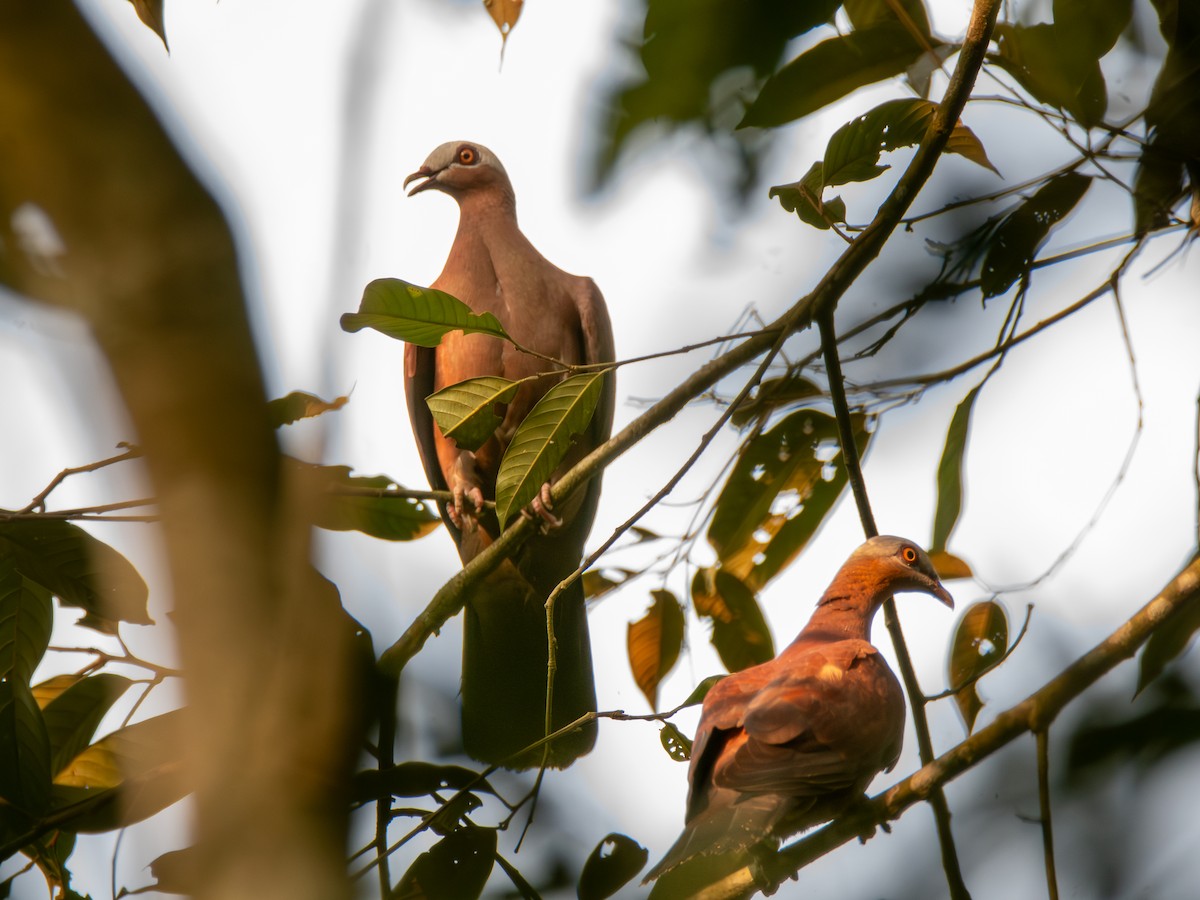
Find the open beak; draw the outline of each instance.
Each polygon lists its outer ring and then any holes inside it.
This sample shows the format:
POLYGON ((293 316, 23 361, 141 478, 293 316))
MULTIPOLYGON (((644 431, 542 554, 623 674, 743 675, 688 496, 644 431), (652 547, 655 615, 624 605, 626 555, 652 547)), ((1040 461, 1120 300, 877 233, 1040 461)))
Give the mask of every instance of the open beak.
POLYGON ((409 184, 418 179, 427 179, 409 190, 407 195, 411 197, 420 192, 437 185, 436 177, 438 173, 426 166, 422 166, 421 168, 406 177, 403 183, 403 187, 407 188, 409 184))

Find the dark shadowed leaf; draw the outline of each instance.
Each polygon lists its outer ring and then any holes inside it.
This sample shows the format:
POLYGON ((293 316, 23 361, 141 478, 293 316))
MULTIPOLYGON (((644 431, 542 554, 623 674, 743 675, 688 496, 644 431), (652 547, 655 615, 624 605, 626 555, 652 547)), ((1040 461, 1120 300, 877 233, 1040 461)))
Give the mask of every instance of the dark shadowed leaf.
POLYGON ((1107 89, 1099 63, 1100 53, 1072 36, 1061 34, 1054 24, 1014 25, 999 22, 994 33, 1000 49, 994 61, 1005 69, 1036 100, 1067 112, 1088 128, 1099 124, 1107 109, 1107 89))
POLYGON ((441 521, 426 502, 414 499, 386 495, 386 490, 396 483, 387 476, 351 476, 349 467, 316 465, 285 457, 290 476, 296 479, 303 490, 314 493, 315 525, 329 530, 344 531, 354 530, 383 540, 402 541, 415 540, 435 530, 441 521))
POLYGON ((1017 207, 997 228, 990 243, 981 272, 981 286, 985 298, 1002 294, 1027 272, 1039 249, 1049 234, 1076 206, 1091 185, 1092 178, 1073 172, 1068 172, 1054 178, 1038 189, 1036 193, 1017 207))
POLYGON ((934 552, 944 551, 957 523, 961 511, 963 495, 962 472, 973 405, 983 385, 983 381, 967 394, 957 407, 951 419, 937 473, 937 497, 930 550, 934 552))
POLYGON ((70 888, 71 872, 66 865, 76 845, 76 835, 68 832, 52 831, 22 848, 22 853, 30 856, 46 878, 48 885, 54 886, 54 900, 89 900, 70 888))
POLYGON ((359 802, 379 799, 386 796, 413 797, 463 790, 478 791, 495 794, 490 784, 475 771, 466 767, 451 765, 438 765, 417 761, 403 763, 385 771, 369 770, 357 773, 353 779, 352 799, 359 802))
POLYGON ((277 428, 307 418, 316 417, 326 412, 340 410, 350 399, 346 396, 337 397, 331 401, 326 401, 314 395, 300 391, 294 391, 283 397, 269 401, 267 405, 268 417, 272 426, 277 428))
POLYGON ((167 852, 157 857, 148 865, 152 875, 156 880, 155 886, 159 892, 190 895, 194 893, 199 883, 200 872, 198 855, 193 847, 167 852))
MULTIPOLYGON (((859 88, 902 73, 927 50, 908 29, 894 21, 882 21, 863 29, 821 42, 782 68, 765 84, 738 127, 773 127, 799 119, 843 97, 859 88)), ((941 42, 933 40, 930 46, 935 50, 941 42)))
POLYGON ((712 642, 728 671, 735 672, 772 659, 775 655, 772 637, 759 607, 753 591, 734 575, 722 569, 707 568, 698 571, 692 582, 692 599, 696 613, 712 620, 712 642))
POLYGON ((554 386, 541 398, 516 430, 502 460, 496 481, 496 512, 502 528, 509 518, 532 501, 569 451, 574 437, 587 429, 596 407, 607 371, 568 377, 554 386))
POLYGON ((102 719, 116 701, 134 683, 128 679, 112 673, 101 672, 80 679, 48 703, 43 709, 43 715, 49 737, 52 755, 51 772, 56 775, 81 752, 87 747, 102 719))
POLYGON ((732 415, 730 420, 733 425, 740 428, 755 420, 762 420, 783 406, 822 396, 822 390, 815 384, 799 374, 790 373, 786 376, 764 380, 750 398, 743 402, 732 415))
MULTIPOLYGON (((739 578, 753 589, 758 591, 794 559, 815 533, 845 487, 847 476, 838 445, 836 420, 828 414, 810 408, 793 411, 772 428, 746 441, 717 499, 707 538, 717 552, 722 568, 739 578)), ((851 419, 860 453, 864 452, 869 439, 864 415, 854 413, 851 419)))
POLYGON ((860 29, 885 21, 898 21, 911 29, 915 36, 928 40, 931 35, 927 11, 922 0, 862 0, 846 0, 843 5, 848 18, 855 29, 860 29))
POLYGON ((580 876, 578 887, 578 900, 602 900, 615 894, 639 872, 648 860, 649 851, 629 837, 618 833, 609 833, 594 849, 586 861, 580 876))
POLYGON ((40 708, 44 710, 49 703, 72 686, 83 680, 85 676, 74 674, 61 674, 50 678, 37 684, 33 685, 31 689, 35 700, 40 708))
POLYGON ((41 815, 49 805, 51 781, 50 762, 51 757, 49 740, 42 714, 33 697, 27 682, 14 677, 0 678, 0 800, 10 805, 24 815, 35 818, 41 815))
POLYGON ((18 571, 16 561, 9 557, 0 559, 0 679, 13 677, 28 685, 34 671, 48 647, 53 623, 53 604, 49 592, 39 585, 28 580, 18 571))
POLYGON ((0 559, 10 558, 20 573, 56 595, 62 604, 82 608, 89 614, 79 623, 101 631, 115 634, 118 622, 137 624, 154 624, 147 612, 148 588, 132 564, 113 549, 71 522, 51 519, 25 519, 0 522, 0 559))
POLYGON ((633 570, 622 568, 607 568, 600 570, 589 570, 583 573, 582 580, 585 597, 589 600, 595 600, 624 583, 631 577, 639 573, 633 570))
POLYGON ((627 630, 627 651, 634 679, 652 709, 657 709, 657 686, 675 664, 682 646, 684 634, 684 618, 682 609, 674 594, 667 590, 653 590, 651 604, 643 618, 629 624, 627 630))
POLYGON ((676 726, 668 722, 660 730, 660 740, 663 747, 671 758, 678 762, 685 762, 690 759, 693 742, 681 733, 676 726))
POLYGON ((1200 626, 1200 591, 1196 591, 1183 601, 1175 614, 1154 631, 1143 648, 1140 659, 1137 689, 1138 694, 1159 677, 1170 662, 1178 657, 1188 648, 1200 626))
POLYGON ((460 449, 475 451, 487 441, 503 421, 503 406, 513 400, 522 383, 495 376, 482 376, 451 385, 427 397, 426 403, 444 436, 454 441, 460 449))
POLYGON ((493 867, 497 841, 496 830, 465 826, 448 834, 428 851, 421 854, 407 871, 392 895, 393 900, 473 900, 481 895, 493 867))
POLYGON ((485 334, 509 340, 507 332, 492 313, 474 314, 466 304, 454 297, 441 291, 420 287, 392 277, 371 281, 365 289, 358 313, 344 314, 341 318, 341 327, 347 332, 356 332, 368 327, 388 336, 424 347, 436 347, 447 333, 454 331, 485 334))
POLYGON ((823 176, 821 162, 812 165, 804 177, 797 182, 771 187, 768 192, 769 198, 778 198, 781 205, 786 211, 795 213, 804 223, 822 230, 827 230, 846 221, 846 208, 843 200, 838 195, 826 201, 822 195, 823 176))
POLYGON ((998 663, 1008 647, 1008 622, 1003 606, 993 601, 980 601, 967 608, 962 615, 952 643, 948 668, 948 680, 968 732, 972 731, 976 718, 983 704, 976 690, 976 680, 998 663))

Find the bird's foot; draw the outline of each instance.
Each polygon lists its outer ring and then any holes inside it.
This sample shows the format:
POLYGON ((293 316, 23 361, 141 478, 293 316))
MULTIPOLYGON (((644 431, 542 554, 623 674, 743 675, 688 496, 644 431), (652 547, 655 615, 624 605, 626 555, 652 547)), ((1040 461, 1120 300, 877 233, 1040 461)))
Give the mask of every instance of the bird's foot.
MULTIPOLYGON (((875 836, 877 828, 887 834, 891 834, 891 829, 890 824, 886 821, 875 823, 872 822, 864 826, 859 832, 857 837, 860 844, 864 844, 870 839, 875 836)), ((856 811, 869 805, 869 798, 864 794, 852 802, 847 809, 847 811, 856 811)))
POLYGON ((461 531, 474 531, 478 524, 478 517, 484 510, 484 500, 481 488, 477 485, 465 485, 459 484, 452 489, 453 501, 448 507, 447 511, 452 524, 461 531))
POLYGON ((542 485, 538 495, 534 499, 521 513, 526 518, 535 522, 544 534, 562 526, 563 520, 554 514, 550 483, 546 482, 542 485))

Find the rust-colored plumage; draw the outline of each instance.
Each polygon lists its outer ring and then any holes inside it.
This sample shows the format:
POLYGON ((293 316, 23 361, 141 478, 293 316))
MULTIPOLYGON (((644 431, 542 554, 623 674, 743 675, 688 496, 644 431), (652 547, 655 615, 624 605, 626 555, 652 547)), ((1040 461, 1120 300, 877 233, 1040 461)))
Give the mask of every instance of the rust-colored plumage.
MULTIPOLYGON (((419 181, 409 195, 433 188, 451 196, 461 208, 457 233, 441 274, 431 286, 453 295, 479 313, 492 312, 520 345, 570 364, 606 363, 614 358, 612 331, 603 297, 591 279, 568 274, 548 262, 518 229, 513 188, 500 161, 485 146, 461 141, 440 145, 405 183, 419 181)), ((599 476, 551 512, 539 498, 534 510, 555 526, 529 540, 516 557, 488 578, 466 601, 462 687, 464 744, 470 756, 517 769, 540 764, 541 750, 515 758, 511 755, 544 736, 547 646, 544 603, 551 590, 578 565, 599 499, 599 476)), ((500 461, 517 427, 556 379, 547 377, 522 386, 493 437, 475 452, 464 451, 441 434, 424 401, 431 393, 469 378, 492 374, 514 380, 547 370, 548 364, 490 336, 451 332, 437 348, 406 347, 405 376, 409 415, 430 486, 451 491, 455 500, 441 511, 465 564, 499 536, 497 518, 482 505, 493 498, 500 461)), ((581 585, 577 582, 556 601, 557 670, 554 695, 554 728, 563 726, 596 707, 590 647, 581 585)), ((615 387, 610 376, 587 434, 578 439, 559 469, 562 473, 610 435, 615 387)), ((592 748, 595 739, 595 727, 581 729, 553 745, 548 763, 562 767, 592 748)))
POLYGON ((876 774, 895 765, 902 746, 905 708, 901 686, 870 639, 871 620, 884 600, 894 592, 917 591, 931 594, 952 607, 953 600, 939 581, 926 554, 912 542, 891 535, 869 539, 850 556, 820 600, 807 626, 776 659, 731 675, 716 684, 705 698, 691 758, 685 831, 645 879, 651 881, 698 857, 740 853, 832 818, 861 796, 876 774))

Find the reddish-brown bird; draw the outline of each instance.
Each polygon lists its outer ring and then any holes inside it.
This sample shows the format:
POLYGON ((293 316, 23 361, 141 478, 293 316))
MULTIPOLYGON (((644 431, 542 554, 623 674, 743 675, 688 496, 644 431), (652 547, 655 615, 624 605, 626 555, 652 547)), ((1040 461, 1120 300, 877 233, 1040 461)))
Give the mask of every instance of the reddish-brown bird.
POLYGON ((926 592, 953 608, 952 597, 941 584, 926 553, 913 542, 895 536, 877 536, 859 546, 840 569, 805 628, 775 660, 732 674, 716 684, 705 698, 691 757, 685 827, 679 839, 645 879, 650 882, 695 857, 734 853, 777 840, 834 817, 859 798, 879 771, 892 769, 900 754, 906 709, 900 684, 870 639, 870 627, 877 609, 893 592, 926 592))
MULTIPOLYGON (((435 189, 452 197, 461 209, 458 230, 441 274, 431 285, 464 301, 476 314, 491 312, 520 345, 569 364, 592 364, 614 360, 613 336, 604 298, 591 279, 568 274, 546 260, 518 228, 513 187, 503 166, 492 152, 479 144, 459 141, 440 145, 404 183, 419 182, 409 194, 435 189)), ((541 750, 513 758, 513 754, 544 736, 547 656, 545 601, 552 589, 578 566, 598 503, 600 480, 599 476, 551 511, 547 485, 532 508, 548 525, 468 597, 465 606, 462 694, 463 744, 473 758, 518 769, 540 764, 541 750)), ((440 509, 465 564, 499 536, 498 520, 483 502, 495 499, 495 482, 502 457, 518 426, 557 378, 549 377, 524 385, 508 406, 496 434, 474 453, 460 448, 441 434, 424 400, 431 393, 469 378, 491 375, 517 380, 549 369, 549 364, 491 336, 452 332, 434 349, 406 346, 405 369, 408 410, 430 486, 452 492, 454 500, 440 509)), ((582 588, 578 581, 556 600, 557 673, 555 677, 553 728, 564 726, 596 706, 591 654, 582 588)), ((552 481, 610 436, 615 386, 610 375, 587 433, 577 439, 552 481)), ((563 767, 592 748, 596 732, 593 724, 553 744, 549 764, 563 767)))

